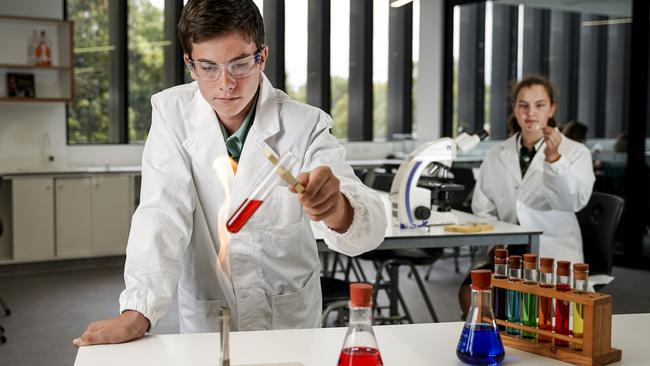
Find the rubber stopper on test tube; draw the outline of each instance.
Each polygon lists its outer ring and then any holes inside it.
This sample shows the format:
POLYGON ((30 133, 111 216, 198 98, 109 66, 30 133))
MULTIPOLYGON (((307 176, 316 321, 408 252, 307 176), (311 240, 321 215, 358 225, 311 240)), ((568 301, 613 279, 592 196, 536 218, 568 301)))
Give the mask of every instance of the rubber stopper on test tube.
POLYGON ((494 255, 495 259, 495 263, 500 264, 506 264, 508 255, 508 250, 499 248, 500 249, 495 249, 495 253, 494 255))
POLYGON ((569 276, 570 274, 570 262, 568 261, 557 261, 557 272, 556 272, 558 276, 569 276))
POLYGON ((373 285, 366 283, 351 283, 350 286, 350 302, 352 306, 361 307, 370 307, 372 302, 372 297, 373 285))
POLYGON ((541 258, 540 259, 540 271, 544 273, 553 273, 554 259, 555 258, 543 257, 541 258))

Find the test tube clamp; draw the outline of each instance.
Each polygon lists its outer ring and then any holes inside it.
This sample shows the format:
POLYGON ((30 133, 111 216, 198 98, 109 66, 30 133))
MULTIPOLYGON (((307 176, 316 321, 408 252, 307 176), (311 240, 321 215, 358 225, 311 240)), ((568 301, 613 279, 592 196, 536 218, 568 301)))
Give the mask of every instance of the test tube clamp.
POLYGON ((550 331, 515 323, 502 319, 496 319, 496 324, 552 338, 564 340, 569 342, 569 347, 556 346, 554 342, 543 343, 533 339, 524 338, 504 332, 500 332, 501 339, 506 346, 552 358, 565 362, 577 365, 604 365, 619 361, 622 357, 622 350, 611 347, 611 334, 612 300, 610 295, 590 292, 584 293, 569 291, 559 291, 554 288, 545 288, 527 285, 522 282, 510 282, 506 279, 497 278, 493 276, 491 286, 561 300, 570 301, 584 306, 584 331, 581 338, 577 338, 571 335, 558 334, 550 331), (575 344, 582 345, 582 350, 572 349, 575 344))

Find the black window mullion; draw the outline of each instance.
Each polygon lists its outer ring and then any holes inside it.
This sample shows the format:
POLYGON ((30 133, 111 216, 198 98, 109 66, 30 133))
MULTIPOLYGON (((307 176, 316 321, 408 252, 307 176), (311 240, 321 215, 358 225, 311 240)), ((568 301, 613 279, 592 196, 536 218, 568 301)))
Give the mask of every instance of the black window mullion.
POLYGON ((269 49, 269 56, 266 61, 265 70, 265 74, 274 87, 286 91, 285 54, 285 4, 284 0, 264 0, 263 13, 266 37, 266 44, 269 49))
POLYGON ((493 41, 491 87, 490 104, 490 113, 489 117, 490 125, 490 132, 492 138, 502 139, 507 137, 508 133, 506 121, 511 113, 511 107, 507 92, 502 92, 508 90, 511 81, 516 80, 517 72, 517 46, 518 36, 517 32, 518 16, 518 7, 510 5, 501 5, 494 2, 493 9, 493 41))
POLYGON ((413 4, 409 3, 400 7, 389 9, 389 49, 387 105, 387 138, 392 139, 397 134, 410 134, 412 129, 412 32, 413 4))
POLYGON ((330 0, 308 0, 308 53, 307 76, 307 91, 306 100, 308 104, 321 108, 325 112, 329 113, 331 108, 330 47, 330 19, 331 8, 330 0))
POLYGON ((372 79, 373 61, 373 0, 356 0, 350 2, 350 40, 349 81, 348 90, 349 98, 348 113, 349 117, 348 134, 348 141, 371 141, 373 137, 373 83, 372 79))
POLYGON ((128 143, 128 34, 128 24, 127 20, 128 12, 128 6, 127 1, 109 1, 109 43, 115 46, 115 50, 109 54, 109 90, 110 98, 108 136, 108 143, 128 143))
POLYGON ((643 239, 645 228, 645 213, 648 208, 648 170, 645 158, 645 147, 646 125, 649 116, 647 107, 649 90, 648 80, 649 76, 649 47, 648 36, 650 32, 649 16, 650 10, 649 3, 645 0, 633 0, 632 9, 631 44, 635 46, 630 49, 630 73, 635 76, 630 79, 629 92, 629 114, 630 118, 628 138, 627 165, 625 175, 625 209, 623 222, 624 226, 624 255, 627 263, 635 265, 646 265, 643 250, 643 239))
POLYGON ((184 77, 185 69, 183 61, 183 52, 182 47, 176 36, 176 26, 180 20, 180 16, 183 8, 183 0, 165 0, 164 7, 164 27, 165 39, 171 41, 171 45, 164 50, 164 69, 165 85, 170 86, 181 84, 185 82, 184 77))
POLYGON ((458 127, 468 130, 478 130, 483 127, 484 117, 484 64, 485 4, 480 3, 466 6, 460 8, 460 45, 458 65, 458 127))

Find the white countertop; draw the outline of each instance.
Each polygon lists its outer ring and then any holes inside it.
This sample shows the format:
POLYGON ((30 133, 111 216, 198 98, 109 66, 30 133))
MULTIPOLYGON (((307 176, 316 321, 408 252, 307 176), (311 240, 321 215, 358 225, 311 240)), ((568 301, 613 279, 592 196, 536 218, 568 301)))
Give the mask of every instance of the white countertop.
POLYGON ((114 173, 140 173, 141 167, 139 166, 119 166, 106 165, 102 166, 70 166, 62 167, 58 166, 42 167, 19 167, 4 167, 0 169, 0 176, 8 178, 19 176, 42 175, 78 174, 114 173))
MULTIPOLYGON (((333 366, 337 364, 346 328, 326 328, 318 329, 239 332, 230 333, 231 365, 277 365, 295 363, 312 366, 333 366)), ((131 365, 142 366, 147 365, 166 366, 191 365, 200 366, 217 365, 219 357, 219 337, 218 333, 147 336, 137 341, 123 344, 92 346, 79 348, 75 366, 131 365)), ((383 361, 385 366, 400 365, 462 365, 455 353, 463 322, 381 326, 374 327, 383 361)), ((647 349, 646 333, 650 326, 650 314, 633 314, 629 315, 614 315, 612 327, 612 346, 623 350, 623 359, 619 364, 632 365, 647 365, 650 354, 647 349)), ((548 358, 506 347, 505 365, 563 365, 564 363, 548 358)))

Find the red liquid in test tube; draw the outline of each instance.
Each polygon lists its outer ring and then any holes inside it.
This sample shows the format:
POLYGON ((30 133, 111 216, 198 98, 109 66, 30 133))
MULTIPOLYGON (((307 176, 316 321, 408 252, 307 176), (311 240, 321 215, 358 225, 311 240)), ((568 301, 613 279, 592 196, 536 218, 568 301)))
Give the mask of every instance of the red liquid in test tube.
POLYGON ((253 200, 246 199, 238 208, 228 220, 226 226, 227 230, 232 233, 237 233, 249 219, 253 214, 259 207, 264 201, 259 200, 251 199, 253 200))

